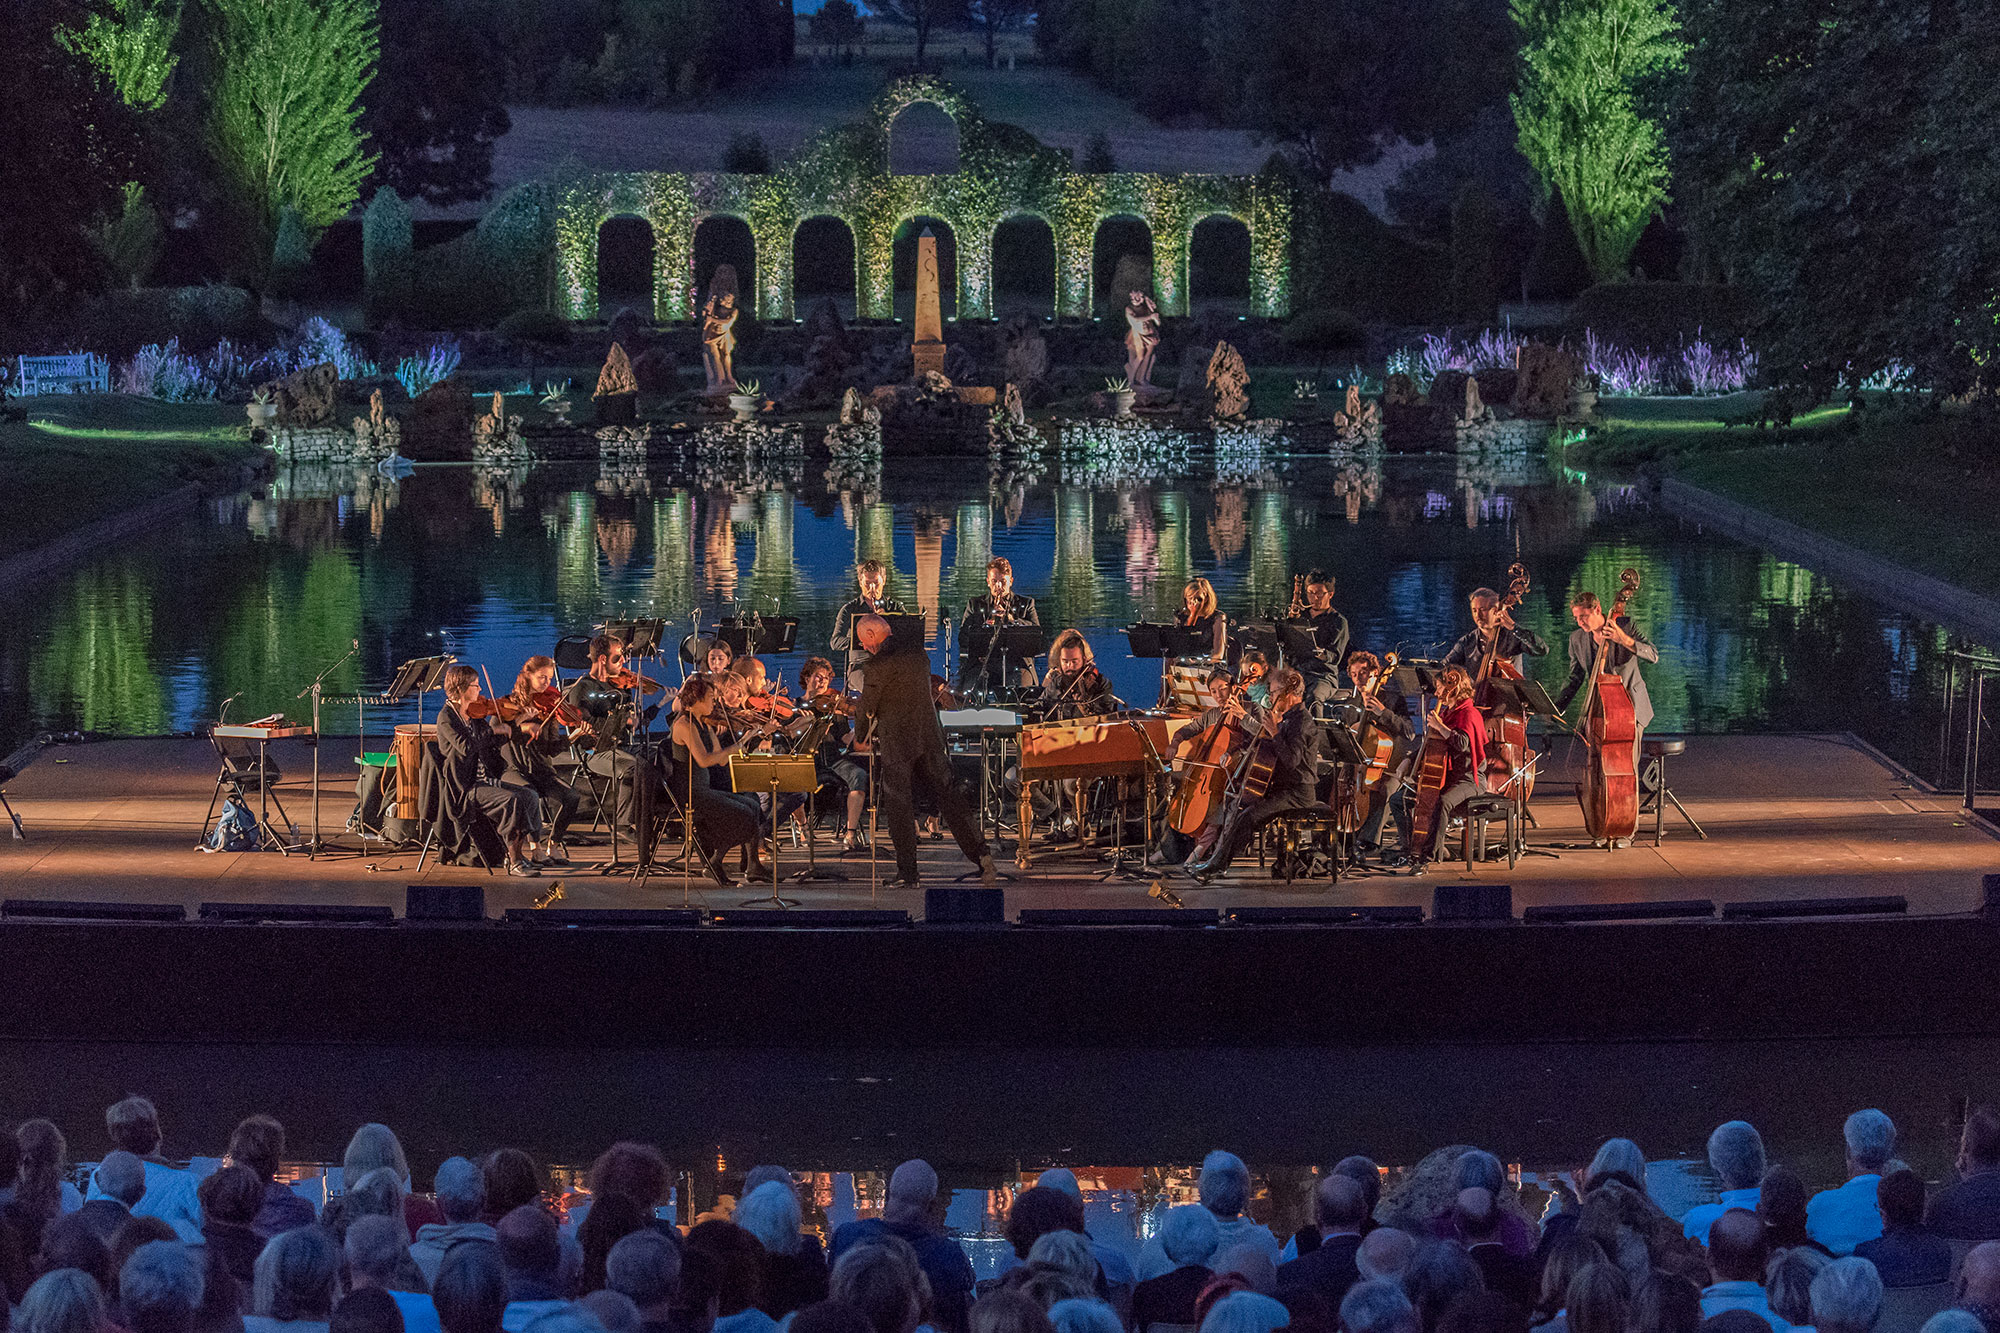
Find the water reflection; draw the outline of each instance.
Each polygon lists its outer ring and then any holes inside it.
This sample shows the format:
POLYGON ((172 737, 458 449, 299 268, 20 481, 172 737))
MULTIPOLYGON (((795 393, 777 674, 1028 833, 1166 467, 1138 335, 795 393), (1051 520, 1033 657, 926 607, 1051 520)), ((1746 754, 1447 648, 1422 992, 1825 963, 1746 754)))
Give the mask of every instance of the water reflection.
MULTIPOLYGON (((329 682, 343 692, 385 680, 397 662, 448 645, 503 677, 521 659, 611 614, 665 615, 682 635, 696 610, 706 625, 735 607, 799 616, 801 647, 820 652, 861 558, 891 565, 890 594, 922 608, 935 652, 947 648, 940 608, 955 608, 981 589, 986 560, 1004 554, 1050 626, 1081 626, 1127 698, 1151 699, 1158 665, 1129 658, 1121 630, 1130 620, 1171 616, 1187 578, 1208 576, 1232 615, 1269 613, 1288 602, 1293 575, 1317 565, 1333 572, 1358 645, 1423 656, 1463 630, 1466 593, 1523 560, 1534 580, 1518 618, 1559 643, 1572 590, 1611 591, 1628 564, 1645 580, 1633 613, 1663 650, 1649 682, 1662 730, 1855 730, 1925 773, 1934 756, 1946 634, 1771 555, 1679 524, 1630 487, 1561 479, 1538 460, 1289 456, 1266 444, 1253 472, 1176 457, 1176 479, 993 483, 980 463, 899 460, 858 487, 849 476, 820 480, 795 454, 684 479, 610 465, 503 470, 427 466, 399 480, 368 469, 291 467, 263 489, 111 553, 19 608, 0 663, 0 742, 44 729, 144 733, 190 726, 241 691, 236 717, 277 710, 356 637, 364 651, 329 682)), ((1563 675, 1560 653, 1539 665, 1544 679, 1563 675)))

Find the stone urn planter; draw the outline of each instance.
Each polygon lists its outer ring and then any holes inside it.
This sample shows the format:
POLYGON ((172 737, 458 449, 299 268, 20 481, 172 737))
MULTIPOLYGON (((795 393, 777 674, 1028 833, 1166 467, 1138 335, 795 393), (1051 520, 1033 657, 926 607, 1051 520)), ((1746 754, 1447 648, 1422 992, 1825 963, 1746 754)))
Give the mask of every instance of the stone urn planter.
POLYGON ((543 406, 556 425, 566 427, 570 425, 569 416, 572 406, 568 399, 544 400, 543 406))
POLYGON ((267 430, 276 422, 278 415, 278 405, 274 402, 264 402, 252 401, 246 405, 246 415, 252 430, 267 430))
POLYGON ((1127 389, 1108 392, 1108 396, 1115 416, 1122 419, 1131 417, 1137 396, 1135 391, 1127 389))
POLYGON ((736 423, 747 424, 754 422, 761 406, 761 396, 750 393, 737 393, 728 395, 728 405, 734 413, 736 423))

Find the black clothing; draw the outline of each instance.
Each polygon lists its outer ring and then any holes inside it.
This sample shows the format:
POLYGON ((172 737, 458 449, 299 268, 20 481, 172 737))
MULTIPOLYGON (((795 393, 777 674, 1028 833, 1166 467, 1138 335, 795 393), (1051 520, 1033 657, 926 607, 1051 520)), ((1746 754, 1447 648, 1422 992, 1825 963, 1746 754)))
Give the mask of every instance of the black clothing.
POLYGON ((1274 816, 1315 804, 1318 781, 1319 724, 1312 719, 1303 705, 1294 705, 1280 721, 1275 734, 1267 738, 1274 761, 1274 770, 1265 795, 1254 803, 1238 808, 1219 835, 1215 852, 1202 866, 1203 873, 1219 874, 1257 831, 1274 816))
POLYGON ((1187 614, 1184 609, 1176 618, 1176 623, 1187 629, 1196 641, 1194 655, 1220 658, 1222 654, 1214 650, 1214 638, 1218 622, 1226 624, 1226 617, 1218 610, 1190 623, 1187 618, 1187 614))
POLYGON ((227 1272, 247 1289, 254 1287, 254 1264, 265 1243, 248 1224, 225 1223, 209 1219, 202 1222, 202 1236, 211 1256, 220 1261, 227 1272))
POLYGON ((1926 1216, 1926 1224, 1933 1233, 1949 1240, 1983 1241, 2000 1238, 2000 1168, 1972 1174, 1936 1195, 1930 1202, 1926 1216))
MULTIPOLYGON (((1444 659, 1444 666, 1460 666, 1476 681, 1480 677, 1486 654, 1486 635, 1475 627, 1459 638, 1444 659)), ((1497 635, 1498 656, 1511 660, 1524 656, 1544 657, 1549 651, 1549 644, 1532 630, 1518 625, 1512 628, 1501 628, 1497 635)))
POLYGON ((959 683, 961 688, 980 688, 995 690, 1011 685, 1026 671, 1032 684, 1034 658, 1016 655, 1010 659, 993 647, 993 637, 997 628, 1012 624, 1040 625, 1038 611, 1032 598, 1012 592, 998 603, 989 592, 973 598, 967 605, 959 627, 960 666, 959 683))
POLYGON ((114 1198, 88 1199, 75 1213, 76 1218, 109 1247, 117 1232, 132 1216, 128 1207, 114 1198))
POLYGON ((872 614, 881 615, 905 614, 905 608, 901 602, 889 597, 873 604, 860 596, 843 603, 837 612, 835 625, 830 641, 830 647, 836 651, 844 651, 848 654, 847 675, 851 686, 855 675, 873 657, 860 644, 855 632, 855 623, 860 617, 872 614))
MULTIPOLYGON (((1620 617, 1616 624, 1635 639, 1636 647, 1629 649, 1617 643, 1610 644, 1606 655, 1606 669, 1621 678, 1632 701, 1637 729, 1643 732, 1654 717, 1649 695, 1639 668, 1641 662, 1658 663, 1658 650, 1633 624, 1629 617, 1620 617)), ((1596 662, 1598 643, 1590 632, 1579 628, 1570 635, 1567 647, 1572 673, 1554 701, 1559 710, 1565 710, 1589 679, 1596 662)))
POLYGON ((1099 716, 1118 710, 1118 703, 1107 677, 1093 665, 1086 665, 1077 673, 1054 671, 1045 679, 1039 701, 1043 720, 1057 721, 1099 716))
POLYGON ((1925 1286, 1948 1282, 1951 1276, 1952 1250, 1951 1244, 1923 1225, 1890 1227, 1881 1236, 1857 1245, 1853 1254, 1874 1264, 1885 1289, 1925 1286))
POLYGON ((1306 616, 1302 621, 1288 622, 1311 630, 1317 653, 1290 663, 1310 680, 1335 675, 1343 668, 1350 640, 1350 628, 1344 615, 1330 607, 1327 611, 1306 616))
POLYGON ((503 748, 506 767, 505 779, 509 784, 527 788, 535 793, 538 799, 553 802, 557 811, 547 834, 552 841, 561 841, 581 806, 581 796, 558 775, 551 758, 568 747, 560 735, 560 725, 551 717, 534 737, 528 736, 523 728, 517 726, 503 748))
MULTIPOLYGON (((727 762, 704 769, 694 764, 688 751, 677 739, 670 745, 673 764, 669 776, 675 795, 686 805, 691 793, 695 840, 703 852, 711 857, 757 839, 763 816, 754 793, 733 791, 727 762)), ((701 733, 706 746, 713 751, 722 744, 715 731, 699 719, 688 716, 690 723, 701 733)))
POLYGON ((783 1319, 785 1315, 827 1299, 830 1285, 829 1266, 817 1236, 805 1235, 800 1238, 799 1248, 791 1254, 766 1254, 763 1264, 762 1298, 758 1307, 775 1319, 783 1319))
POLYGON ((1293 1292, 1309 1289, 1323 1301, 1326 1309, 1336 1311, 1349 1288, 1360 1279, 1356 1259, 1361 1240, 1359 1234, 1342 1234, 1324 1238, 1316 1249, 1280 1266, 1277 1271, 1277 1299, 1289 1305, 1293 1292))
POLYGON ((563 691, 564 702, 585 720, 583 730, 577 734, 583 738, 584 748, 610 748, 621 742, 629 728, 631 709, 631 693, 586 674, 571 682, 563 691))
POLYGON ((977 864, 990 852, 971 810, 952 778, 942 726, 938 717, 928 657, 920 648, 891 642, 882 654, 871 659, 864 669, 864 685, 856 709, 856 725, 875 747, 878 808, 892 838, 901 878, 913 880, 918 877, 914 792, 921 789, 935 793, 939 812, 966 857, 977 864))
POLYGON ((437 714, 436 734, 446 810, 458 818, 458 812, 475 810, 492 823, 502 838, 508 840, 538 834, 541 824, 538 798, 525 787, 505 783, 506 761, 502 740, 487 719, 466 720, 455 705, 448 705, 437 714))
POLYGON ((1466 1252, 1482 1273, 1487 1289, 1512 1299, 1524 1312, 1533 1312, 1539 1299, 1540 1269, 1531 1256, 1512 1254, 1499 1240, 1472 1244, 1466 1252))
POLYGON ((1132 1291, 1132 1321, 1137 1333, 1144 1333, 1149 1325, 1157 1323, 1194 1325, 1200 1322, 1196 1316, 1196 1302, 1200 1293, 1213 1278, 1213 1271, 1203 1265, 1186 1265, 1160 1276, 1138 1283, 1132 1291))

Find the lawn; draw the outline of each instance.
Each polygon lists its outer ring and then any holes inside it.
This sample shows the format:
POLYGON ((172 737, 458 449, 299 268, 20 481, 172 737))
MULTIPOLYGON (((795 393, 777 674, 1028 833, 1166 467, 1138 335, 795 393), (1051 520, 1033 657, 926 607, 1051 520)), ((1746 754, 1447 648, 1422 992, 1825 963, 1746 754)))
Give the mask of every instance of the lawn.
POLYGON ((9 556, 71 533, 81 526, 143 504, 188 483, 219 463, 252 455, 241 405, 173 404, 124 395, 27 399, 28 422, 0 422, 0 458, 5 461, 9 484, 0 491, 0 556, 9 556))

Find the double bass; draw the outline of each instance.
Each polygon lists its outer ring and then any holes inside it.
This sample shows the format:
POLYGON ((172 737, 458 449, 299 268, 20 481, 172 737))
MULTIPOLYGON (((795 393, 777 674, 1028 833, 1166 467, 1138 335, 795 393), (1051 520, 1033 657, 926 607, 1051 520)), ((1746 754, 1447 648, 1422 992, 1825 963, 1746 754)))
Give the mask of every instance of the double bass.
MULTIPOLYGON (((1520 800, 1525 804, 1533 795, 1535 753, 1528 744, 1527 715, 1518 705, 1510 690, 1508 702, 1498 701, 1490 685, 1491 680, 1518 681, 1526 679, 1510 659, 1503 658, 1496 652, 1502 627, 1496 624, 1475 685, 1474 704, 1486 716, 1489 732, 1489 767, 1497 774, 1496 789, 1520 774, 1520 800)), ((1506 613, 1520 603, 1531 585, 1526 568, 1517 561, 1508 568, 1509 587, 1497 610, 1506 613)))
MULTIPOLYGON (((1621 677, 1607 669, 1611 641, 1608 636, 1599 642, 1594 667, 1585 685, 1585 703, 1579 726, 1588 750, 1586 768, 1575 786, 1588 834, 1593 841, 1608 842, 1632 838, 1638 825, 1637 729, 1633 702, 1621 677)), ((1636 570, 1628 567, 1620 575, 1621 587, 1606 620, 1607 627, 1615 625, 1638 590, 1641 578, 1636 570)))

